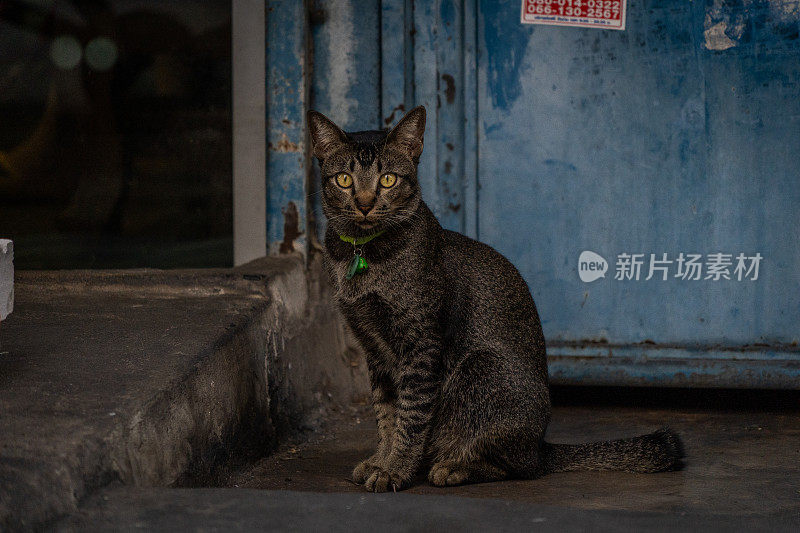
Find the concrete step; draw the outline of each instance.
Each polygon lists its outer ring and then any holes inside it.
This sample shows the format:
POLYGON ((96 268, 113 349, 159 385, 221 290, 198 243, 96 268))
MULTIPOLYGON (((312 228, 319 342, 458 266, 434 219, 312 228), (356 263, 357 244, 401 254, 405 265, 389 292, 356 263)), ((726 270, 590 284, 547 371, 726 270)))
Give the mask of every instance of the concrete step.
POLYGON ((3 323, 0 374, 0 530, 35 527, 77 510, 79 502, 96 490, 114 483, 143 487, 216 483, 227 462, 261 456, 276 445, 278 437, 304 425, 313 427, 330 409, 340 409, 367 389, 363 367, 348 358, 347 338, 338 318, 298 256, 262 260, 234 270, 17 272, 15 312, 3 323))

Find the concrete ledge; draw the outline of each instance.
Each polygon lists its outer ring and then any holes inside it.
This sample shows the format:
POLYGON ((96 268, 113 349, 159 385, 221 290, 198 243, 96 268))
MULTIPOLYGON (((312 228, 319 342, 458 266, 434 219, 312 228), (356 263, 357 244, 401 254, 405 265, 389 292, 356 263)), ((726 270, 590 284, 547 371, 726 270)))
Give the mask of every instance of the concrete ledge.
POLYGON ((348 340, 337 314, 328 303, 313 267, 310 274, 298 256, 263 259, 233 270, 178 271, 18 272, 16 312, 4 324, 1 332, 5 353, 0 359, 0 528, 28 528, 76 510, 78 502, 96 489, 115 482, 138 486, 165 486, 177 484, 214 484, 220 465, 234 457, 263 454, 274 446, 281 435, 305 425, 314 425, 327 410, 342 409, 367 390, 365 371, 349 355, 348 340))

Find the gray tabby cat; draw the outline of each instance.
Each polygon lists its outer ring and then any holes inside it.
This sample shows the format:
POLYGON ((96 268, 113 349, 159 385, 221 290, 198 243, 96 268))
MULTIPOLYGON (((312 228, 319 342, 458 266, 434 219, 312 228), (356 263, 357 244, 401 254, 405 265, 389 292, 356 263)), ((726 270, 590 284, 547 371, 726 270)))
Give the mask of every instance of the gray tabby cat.
POLYGON ((679 436, 666 429, 633 438, 578 445, 550 444, 543 439, 551 414, 544 339, 537 311, 525 281, 508 260, 487 245, 442 228, 422 199, 416 169, 423 147, 426 109, 418 107, 410 111, 391 132, 375 131, 346 133, 323 115, 311 110, 308 115, 314 154, 319 160, 322 179, 322 207, 328 221, 325 243, 325 261, 342 313, 365 350, 378 426, 378 450, 354 468, 353 480, 373 492, 403 489, 425 466, 430 483, 439 486, 517 478, 534 478, 547 473, 574 470, 610 470, 654 472, 680 468, 683 455, 679 436))

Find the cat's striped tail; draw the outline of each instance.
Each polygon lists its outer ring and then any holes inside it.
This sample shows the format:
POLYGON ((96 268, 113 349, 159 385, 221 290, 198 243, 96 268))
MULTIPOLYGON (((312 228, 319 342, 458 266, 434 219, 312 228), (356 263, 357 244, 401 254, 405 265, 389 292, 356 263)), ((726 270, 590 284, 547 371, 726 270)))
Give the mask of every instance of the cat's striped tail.
POLYGON ((539 467, 542 474, 581 470, 606 470, 647 473, 681 469, 683 465, 681 459, 685 456, 682 443, 677 434, 666 427, 653 433, 630 438, 574 445, 566 444, 556 444, 544 442, 540 451, 540 460, 539 467))

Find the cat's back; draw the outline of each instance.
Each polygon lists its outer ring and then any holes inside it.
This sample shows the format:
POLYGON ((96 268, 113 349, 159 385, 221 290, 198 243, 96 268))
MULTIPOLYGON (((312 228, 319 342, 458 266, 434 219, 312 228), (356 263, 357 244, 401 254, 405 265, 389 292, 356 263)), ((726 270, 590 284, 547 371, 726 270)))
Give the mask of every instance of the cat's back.
POLYGON ((531 343, 544 345, 538 314, 527 283, 509 260, 490 246, 453 231, 442 230, 442 259, 446 280, 445 285, 451 293, 451 299, 457 307, 470 310, 469 317, 473 330, 488 328, 493 332, 493 336, 519 340, 529 347, 531 343))
POLYGON ((494 287, 505 286, 511 289, 518 290, 530 296, 527 285, 519 272, 509 260, 489 245, 473 239, 455 231, 443 230, 442 236, 443 244, 442 251, 445 262, 451 269, 453 275, 457 278, 488 285, 494 287))

